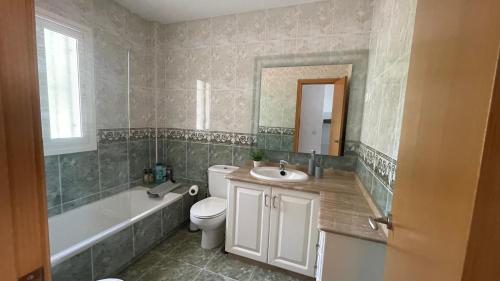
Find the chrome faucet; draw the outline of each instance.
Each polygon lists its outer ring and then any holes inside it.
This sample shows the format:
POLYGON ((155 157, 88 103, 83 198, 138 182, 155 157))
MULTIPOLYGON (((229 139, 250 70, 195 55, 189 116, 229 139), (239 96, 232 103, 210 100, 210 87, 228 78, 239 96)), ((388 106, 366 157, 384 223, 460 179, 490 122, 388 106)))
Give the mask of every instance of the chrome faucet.
POLYGON ((280 174, 283 176, 287 175, 286 174, 286 165, 289 164, 288 162, 284 160, 280 160, 279 166, 280 174))

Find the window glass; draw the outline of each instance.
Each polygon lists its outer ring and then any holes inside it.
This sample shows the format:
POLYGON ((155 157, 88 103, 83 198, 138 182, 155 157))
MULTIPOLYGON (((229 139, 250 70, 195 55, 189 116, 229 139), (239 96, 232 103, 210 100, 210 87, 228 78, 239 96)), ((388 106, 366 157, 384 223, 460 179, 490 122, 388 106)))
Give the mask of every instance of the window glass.
POLYGON ((50 134, 51 139, 82 137, 80 97, 79 80, 78 55, 78 39, 59 33, 44 27, 45 58, 46 62, 47 88, 49 106, 50 134))

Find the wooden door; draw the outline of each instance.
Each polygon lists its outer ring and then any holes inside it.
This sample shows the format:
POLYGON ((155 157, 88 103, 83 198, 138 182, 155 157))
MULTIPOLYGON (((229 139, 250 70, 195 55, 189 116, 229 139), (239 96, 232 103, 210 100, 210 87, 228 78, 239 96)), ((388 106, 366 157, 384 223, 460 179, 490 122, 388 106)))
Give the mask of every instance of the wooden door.
POLYGON ((269 229, 270 201, 271 189, 270 187, 247 183, 231 181, 229 185, 227 218, 226 229, 226 251, 232 253, 263 262, 267 262, 268 241, 269 229))
POLYGON ((348 86, 347 83, 347 77, 343 77, 341 78, 332 78, 310 79, 300 79, 297 83, 297 92, 295 120, 294 147, 294 152, 299 152, 300 142, 302 106, 303 98, 303 86, 307 85, 330 84, 334 85, 331 123, 329 135, 329 139, 328 154, 334 156, 341 156, 343 153, 344 133, 345 129, 346 111, 346 107, 348 98, 347 91, 348 86))
POLYGON ((345 126, 347 95, 347 77, 335 80, 334 87, 334 95, 332 111, 332 117, 329 141, 330 139, 329 150, 329 155, 338 156, 343 155, 343 147, 345 126))
POLYGON ((291 271, 310 276, 314 276, 317 251, 316 246, 318 242, 319 232, 317 224, 319 209, 319 198, 318 194, 302 192, 277 188, 273 188, 272 191, 271 213, 269 237, 269 254, 268 263, 291 271))
POLYGON ((34 3, 29 0, 2 0, 0 4, 0 110, 0 244, 0 279, 5 281, 24 280, 50 280, 50 269, 44 180, 43 153, 41 135, 39 102, 35 46, 34 3))
POLYGON ((498 151, 498 102, 491 104, 500 40, 500 0, 459 1, 453 0, 418 0, 416 21, 405 103, 393 207, 394 230, 389 233, 384 277, 386 281, 421 281, 498 280, 500 275, 500 253, 498 249, 500 236, 499 218, 500 194, 498 183, 500 155, 498 151), (496 132, 496 143, 484 152, 497 152, 483 157, 485 142, 491 136, 486 134, 490 106, 494 106, 495 115, 490 115, 490 120, 496 120, 487 130, 496 132), (491 179, 496 176, 496 181, 486 181, 483 190, 480 184, 482 171, 489 167, 491 179), (480 217, 474 214, 475 205, 479 210, 480 217))

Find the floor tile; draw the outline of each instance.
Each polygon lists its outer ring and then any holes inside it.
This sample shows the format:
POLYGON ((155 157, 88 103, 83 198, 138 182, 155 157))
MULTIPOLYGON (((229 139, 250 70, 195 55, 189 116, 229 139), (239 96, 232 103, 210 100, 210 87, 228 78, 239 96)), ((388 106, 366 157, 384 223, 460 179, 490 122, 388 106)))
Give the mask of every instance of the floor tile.
POLYGON ((244 261, 238 259, 230 255, 224 254, 218 252, 214 258, 210 261, 206 268, 210 271, 238 280, 248 280, 251 276, 256 267, 253 265, 244 261))
POLYGON ((184 243, 187 239, 193 239, 192 237, 201 235, 201 232, 193 233, 191 233, 184 229, 179 229, 177 231, 154 248, 151 250, 157 252, 165 256, 169 255, 175 248, 177 246, 184 243))
POLYGON ((168 256, 174 259, 185 262, 197 266, 201 267, 205 267, 213 256, 215 255, 217 251, 220 251, 220 248, 217 248, 209 250, 201 248, 201 238, 197 235, 191 235, 185 242, 175 247, 173 251, 168 256))
POLYGON ((118 275, 118 277, 126 281, 134 281, 138 280, 141 276, 150 271, 153 266, 162 260, 163 256, 157 252, 152 251, 144 255, 131 265, 125 270, 118 275))
POLYGON ((230 281, 235 280, 228 277, 223 276, 215 273, 210 272, 206 270, 203 270, 198 276, 195 280, 196 281, 230 281))
POLYGON ((173 260, 169 258, 165 258, 154 265, 149 272, 144 275, 139 281, 192 281, 200 273, 201 269, 186 263, 181 262, 173 260))
POLYGON ((258 267, 254 272, 252 277, 249 281, 299 281, 303 280, 285 273, 286 272, 271 269, 258 267))

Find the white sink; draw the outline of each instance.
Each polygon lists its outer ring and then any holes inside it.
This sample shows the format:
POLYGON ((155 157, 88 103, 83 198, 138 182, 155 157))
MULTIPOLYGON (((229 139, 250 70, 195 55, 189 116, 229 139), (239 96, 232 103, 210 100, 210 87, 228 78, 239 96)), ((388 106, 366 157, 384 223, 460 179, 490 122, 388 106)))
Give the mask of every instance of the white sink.
POLYGON ((280 172, 280 169, 277 167, 257 167, 250 170, 250 175, 258 179, 270 181, 283 182, 302 182, 308 180, 308 175, 301 171, 290 169, 285 169, 285 173, 283 176, 280 172))

